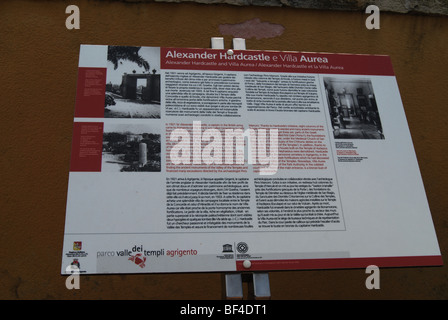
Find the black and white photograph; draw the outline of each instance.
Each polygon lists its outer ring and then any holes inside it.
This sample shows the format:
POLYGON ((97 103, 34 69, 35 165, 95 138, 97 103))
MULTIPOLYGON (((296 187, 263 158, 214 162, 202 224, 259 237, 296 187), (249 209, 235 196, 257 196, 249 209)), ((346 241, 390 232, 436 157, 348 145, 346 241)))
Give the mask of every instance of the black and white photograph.
POLYGON ((156 126, 145 124, 105 124, 103 135, 102 160, 102 172, 161 172, 161 142, 160 129, 156 126))
POLYGON ((160 49, 152 47, 116 46, 108 46, 106 89, 104 118, 160 118, 160 49))
POLYGON ((351 80, 334 77, 325 77, 324 82, 328 106, 335 139, 385 139, 372 84, 369 79, 355 79, 351 80))

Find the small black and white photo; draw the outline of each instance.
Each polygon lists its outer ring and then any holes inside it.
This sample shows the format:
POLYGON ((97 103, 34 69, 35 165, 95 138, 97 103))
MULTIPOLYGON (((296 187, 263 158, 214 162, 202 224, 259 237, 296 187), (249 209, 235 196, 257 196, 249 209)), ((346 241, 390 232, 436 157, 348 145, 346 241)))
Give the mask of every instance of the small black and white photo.
POLYGON ((159 127, 155 125, 141 124, 104 124, 102 155, 102 172, 161 172, 161 137, 159 127))
POLYGON ((369 79, 352 79, 333 77, 324 77, 324 82, 329 113, 334 134, 334 139, 385 139, 371 80, 369 79))
POLYGON ((155 47, 113 46, 108 46, 106 88, 104 118, 160 118, 160 49, 155 47))

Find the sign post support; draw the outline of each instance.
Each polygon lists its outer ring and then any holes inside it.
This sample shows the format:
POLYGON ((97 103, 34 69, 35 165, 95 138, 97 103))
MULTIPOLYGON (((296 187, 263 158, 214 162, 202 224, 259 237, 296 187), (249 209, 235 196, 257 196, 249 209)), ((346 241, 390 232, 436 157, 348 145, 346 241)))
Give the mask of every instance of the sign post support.
MULTIPOLYGON (((225 293, 226 299, 242 300, 244 296, 243 291, 243 282, 248 283, 248 299, 270 299, 271 295, 269 281, 269 275, 266 271, 262 273, 231 273, 225 274, 225 293)), ((211 37, 211 45, 212 49, 224 49, 224 39, 221 37, 211 37)), ((245 39, 241 38, 233 38, 233 49, 238 50, 246 50, 246 46, 245 39)), ((228 54, 233 54, 230 49, 228 54)))

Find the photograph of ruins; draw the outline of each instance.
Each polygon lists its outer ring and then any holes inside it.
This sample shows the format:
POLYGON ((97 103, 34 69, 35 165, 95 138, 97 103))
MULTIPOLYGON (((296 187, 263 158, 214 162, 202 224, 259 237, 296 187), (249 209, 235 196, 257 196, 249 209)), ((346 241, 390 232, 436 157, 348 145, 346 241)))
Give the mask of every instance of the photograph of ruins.
POLYGON ((105 123, 103 135, 102 160, 102 172, 161 172, 161 144, 159 128, 155 126, 147 124, 115 124, 105 123))
POLYGON ((105 106, 104 118, 160 118, 160 49, 151 47, 113 46, 108 46, 105 106))

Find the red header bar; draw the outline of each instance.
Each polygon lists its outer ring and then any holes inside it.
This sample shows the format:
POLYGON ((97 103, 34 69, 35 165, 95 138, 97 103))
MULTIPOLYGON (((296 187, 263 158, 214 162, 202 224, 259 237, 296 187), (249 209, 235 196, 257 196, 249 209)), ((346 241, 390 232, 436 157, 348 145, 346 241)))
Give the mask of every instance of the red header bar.
POLYGON ((401 257, 380 257, 358 258, 339 258, 317 259, 299 259, 277 260, 251 260, 251 267, 248 269, 243 266, 244 261, 240 260, 236 261, 236 271, 263 271, 286 270, 300 270, 323 269, 334 269, 357 268, 365 268, 370 265, 375 265, 379 267, 400 267, 423 266, 443 266, 443 261, 441 256, 403 256, 401 257))
POLYGON ((241 50, 233 50, 233 55, 228 55, 227 50, 209 49, 181 48, 161 48, 161 69, 203 70, 269 72, 319 73, 322 74, 344 74, 367 75, 375 75, 394 76, 390 56, 372 55, 295 52, 265 51, 241 50))

